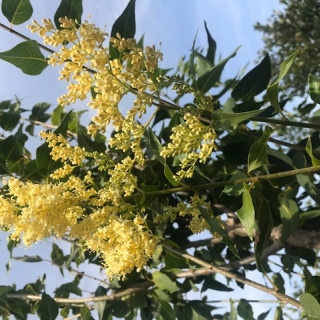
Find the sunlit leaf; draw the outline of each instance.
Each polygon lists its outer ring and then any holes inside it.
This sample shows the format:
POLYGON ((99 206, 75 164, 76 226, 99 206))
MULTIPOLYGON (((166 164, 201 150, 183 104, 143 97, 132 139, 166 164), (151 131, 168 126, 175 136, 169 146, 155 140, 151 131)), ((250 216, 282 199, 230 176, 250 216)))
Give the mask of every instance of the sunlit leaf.
POLYGON ((32 16, 33 10, 32 6, 29 0, 2 0, 2 11, 3 15, 7 18, 9 22, 15 25, 17 25, 21 24, 25 22, 32 16))
POLYGON ((308 78, 309 90, 310 96, 313 101, 319 104, 320 104, 320 79, 316 77, 310 73, 308 78))
POLYGON ((249 188, 248 186, 244 185, 244 192, 242 198, 242 207, 237 211, 238 215, 239 218, 246 231, 247 232, 250 239, 253 240, 253 232, 255 225, 255 211, 250 193, 249 188))
POLYGON ((179 288, 176 284, 176 283, 171 280, 167 275, 159 271, 154 271, 152 274, 152 279, 155 284, 159 289, 164 290, 165 290, 171 293, 175 292, 179 290, 179 288))
POLYGON ((274 81, 272 83, 268 88, 267 90, 267 94, 271 104, 274 108, 276 113, 282 112, 280 107, 278 98, 279 84, 281 80, 282 80, 289 70, 294 62, 295 59, 299 51, 300 50, 297 50, 284 61, 281 63, 280 68, 280 72, 278 78, 274 81))
POLYGON ((279 207, 281 219, 283 223, 282 237, 282 241, 285 241, 292 233, 297 227, 299 224, 300 219, 299 216, 299 209, 297 205, 294 200, 285 197, 281 197, 280 200, 280 209, 279 207))
POLYGON ((269 138, 273 131, 272 127, 266 126, 264 130, 263 135, 253 143, 250 149, 248 160, 248 174, 249 172, 269 163, 267 152, 267 145, 269 138))
POLYGON ((309 156, 310 156, 312 163, 313 167, 315 167, 319 165, 320 164, 320 160, 317 159, 313 154, 312 144, 311 139, 309 136, 308 139, 306 146, 306 151, 309 156))
POLYGON ((307 293, 303 293, 300 297, 300 301, 301 305, 308 316, 315 320, 318 319, 320 319, 320 306, 317 300, 311 294, 307 293))
POLYGON ((0 52, 0 59, 4 60, 8 62, 21 69, 25 74, 32 75, 37 75, 41 73, 48 65, 46 58, 42 54, 36 41, 32 40, 28 40, 17 45, 11 49, 4 52, 0 52))

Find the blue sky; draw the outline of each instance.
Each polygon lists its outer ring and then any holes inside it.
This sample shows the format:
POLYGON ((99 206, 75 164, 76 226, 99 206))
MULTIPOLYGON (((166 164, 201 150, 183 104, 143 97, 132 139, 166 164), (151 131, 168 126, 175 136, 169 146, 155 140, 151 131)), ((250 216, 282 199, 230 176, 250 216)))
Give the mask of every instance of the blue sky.
MULTIPOLYGON (((232 78, 248 63, 247 71, 253 67, 258 58, 258 50, 262 48, 262 34, 253 30, 253 26, 256 22, 265 23, 267 18, 271 15, 273 10, 282 8, 277 0, 185 0, 163 1, 145 0, 137 0, 136 11, 137 30, 136 35, 138 39, 145 33, 145 44, 158 46, 161 42, 161 47, 164 57, 161 67, 166 68, 175 67, 182 56, 189 53, 195 36, 198 31, 197 46, 206 47, 207 41, 203 21, 206 20, 209 29, 217 44, 217 56, 226 57, 240 45, 243 45, 235 57, 228 63, 223 74, 224 79, 232 78)), ((47 102, 56 107, 56 100, 61 94, 65 93, 66 83, 58 81, 58 70, 50 67, 46 68, 40 76, 27 76, 18 69, 0 59, 0 101, 12 99, 16 96, 22 101, 22 108, 31 109, 34 104, 41 102, 47 102)), ((47 272, 48 293, 61 279, 58 269, 50 267, 49 263, 29 264, 13 261, 11 272, 7 275, 4 264, 9 258, 5 249, 6 243, 4 234, 0 234, 1 261, 0 272, 1 285, 13 283, 18 283, 18 287, 35 280, 39 276, 47 272)), ((120 15, 127 3, 127 0, 116 0, 112 1, 98 0, 92 1, 84 0, 84 18, 91 14, 91 21, 103 28, 105 24, 109 33, 115 19, 120 15)), ((43 18, 53 18, 54 12, 60 1, 31 1, 34 6, 34 13, 33 18, 39 21, 43 18)), ((246 287, 245 291, 240 290, 229 294, 219 294, 219 299, 237 298, 256 299, 271 299, 269 295, 257 294, 257 291, 246 287)), ((27 251, 22 248, 17 250, 15 254, 20 256, 38 254, 50 260, 51 244, 45 242, 36 246, 27 251)), ((0 51, 6 51, 23 40, 0 28, 0 51)), ((24 24, 20 26, 14 26, 14 29, 41 42, 36 35, 29 33, 24 24)), ((82 282, 88 290, 94 290, 98 284, 83 280, 82 282)), ((260 306, 254 305, 256 316, 271 306, 260 306)), ((82 110, 86 108, 85 103, 78 103, 71 107, 76 110, 82 110)), ((0 22, 9 25, 5 18, 0 13, 0 22)), ((68 249, 68 244, 61 243, 62 248, 68 249)), ((93 274, 98 271, 90 269, 88 273, 93 274)), ((208 299, 217 300, 215 296, 208 299)), ((224 305, 228 310, 230 305, 224 305)), ((268 318, 273 319, 273 315, 268 318)))

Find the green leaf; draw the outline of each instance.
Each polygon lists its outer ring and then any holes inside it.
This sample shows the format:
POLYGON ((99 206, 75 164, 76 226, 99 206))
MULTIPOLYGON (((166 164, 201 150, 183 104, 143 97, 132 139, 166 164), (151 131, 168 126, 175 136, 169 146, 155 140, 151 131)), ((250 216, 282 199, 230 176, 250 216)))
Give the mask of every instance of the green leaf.
POLYGON ((167 275, 159 271, 155 271, 152 273, 152 277, 153 281, 158 288, 162 290, 166 290, 171 293, 175 292, 179 290, 179 288, 176 284, 176 283, 171 280, 167 275))
POLYGON ((273 280, 274 284, 281 293, 285 293, 285 285, 284 287, 285 283, 284 280, 281 274, 279 273, 274 273, 272 277, 272 282, 273 280))
POLYGON ((314 296, 318 303, 320 303, 320 298, 319 294, 320 290, 320 277, 318 276, 306 276, 305 279, 305 292, 310 294, 314 296))
POLYGON ((7 18, 9 22, 15 25, 17 25, 21 24, 25 22, 32 16, 33 10, 32 6, 29 0, 3 0, 2 3, 2 11, 3 15, 7 18))
POLYGON ((288 238, 298 226, 300 221, 299 214, 299 209, 295 201, 289 198, 285 197, 281 197, 279 203, 280 201, 280 209, 279 207, 281 219, 283 223, 282 236, 282 241, 284 241, 288 239, 288 238))
POLYGON ((39 46, 37 42, 33 40, 28 40, 17 45, 13 48, 9 50, 4 52, 0 52, 0 59, 8 62, 21 69, 23 73, 30 75, 37 75, 41 73, 48 65, 47 61, 40 51, 39 46))
POLYGON ((234 290, 234 289, 229 287, 222 283, 216 280, 209 276, 208 275, 205 279, 205 280, 201 289, 201 292, 203 292, 207 290, 207 289, 211 289, 217 291, 221 291, 230 292, 234 290))
POLYGON ((234 255, 240 259, 240 258, 226 230, 222 227, 217 219, 209 214, 206 209, 201 206, 198 206, 199 211, 200 209, 201 214, 206 221, 209 225, 210 227, 210 231, 212 234, 217 233, 222 236, 223 241, 228 247, 234 255))
POLYGON ((284 77, 287 73, 291 67, 299 51, 300 50, 297 50, 284 61, 281 63, 280 68, 280 72, 278 78, 274 81, 272 83, 268 88, 267 91, 267 95, 271 104, 274 108, 275 109, 275 113, 282 113, 281 108, 279 104, 278 95, 279 87, 279 83, 284 77))
POLYGON ((92 318, 90 310, 88 307, 89 306, 84 305, 86 306, 82 306, 80 310, 81 318, 81 320, 93 320, 93 316, 92 318))
POLYGON ((306 151, 309 156, 310 156, 312 163, 313 167, 315 167, 319 165, 320 164, 320 160, 319 160, 313 155, 313 151, 312 144, 310 136, 309 135, 308 140, 306 146, 306 151))
POLYGON ((63 18, 67 17, 74 20, 77 20, 80 25, 81 23, 81 18, 83 11, 82 4, 82 0, 62 0, 54 16, 54 21, 56 26, 59 30, 61 29, 60 25, 59 18, 63 18))
POLYGON ((205 93, 217 84, 220 80, 221 74, 226 64, 231 58, 235 56, 240 47, 238 47, 232 54, 218 64, 213 67, 208 71, 201 76, 199 77, 197 81, 193 83, 193 87, 198 90, 203 91, 201 92, 205 93))
POLYGON ((308 78, 309 90, 310 96, 313 101, 319 104, 320 104, 320 80, 316 77, 310 73, 308 78))
POLYGON ((96 151, 101 153, 105 152, 106 148, 106 146, 104 142, 98 142, 94 140, 92 140, 90 136, 87 133, 87 131, 85 127, 79 124, 77 134, 78 132, 78 143, 81 148, 85 148, 86 151, 92 152, 96 151))
POLYGON ((237 307, 238 315, 242 318, 246 320, 254 320, 252 307, 248 302, 247 300, 243 299, 241 299, 237 307))
POLYGON ((212 68, 212 64, 200 53, 196 51, 194 51, 194 59, 196 63, 195 64, 196 73, 199 77, 212 68))
POLYGON ((28 262, 42 262, 43 260, 40 256, 36 255, 37 256, 29 256, 25 255, 22 257, 14 257, 12 258, 19 261, 28 262))
POLYGON ((265 109, 261 110, 256 110, 238 113, 230 113, 222 112, 219 110, 212 114, 214 127, 217 131, 222 131, 230 128, 240 123, 256 116, 263 112, 265 109))
POLYGON ((10 107, 10 111, 6 112, 1 112, 0 115, 0 127, 7 131, 11 131, 18 125, 21 118, 20 114, 20 110, 16 109, 16 107, 10 107))
POLYGON ((55 290, 55 296, 58 297, 68 298, 70 294, 71 293, 75 294, 79 296, 82 296, 82 292, 80 288, 74 282, 71 282, 63 284, 55 290))
POLYGON ((204 23, 204 24, 207 36, 208 45, 208 49, 207 53, 206 58, 213 66, 215 62, 216 47, 217 48, 216 42, 212 37, 207 27, 207 24, 205 20, 204 23))
POLYGON ((260 272, 265 272, 263 263, 262 258, 263 252, 269 240, 273 225, 273 221, 270 209, 269 204, 265 199, 257 200, 254 192, 253 197, 254 203, 256 203, 255 207, 257 218, 257 222, 259 230, 259 241, 255 243, 255 257, 257 268, 260 272))
POLYGON ((251 195, 249 190, 249 186, 245 185, 244 186, 244 192, 242 198, 242 202, 243 202, 242 206, 237 212, 242 225, 243 225, 250 239, 253 240, 253 236, 252 235, 255 225, 255 210, 253 204, 251 195))
POLYGON ((164 174, 168 181, 174 186, 179 186, 179 184, 174 178, 174 176, 170 168, 166 163, 166 159, 161 156, 160 153, 162 150, 162 146, 159 140, 151 128, 148 128, 147 132, 146 130, 147 136, 148 142, 149 142, 154 155, 158 162, 160 162, 164 167, 164 174))
POLYGON ((215 309, 217 309, 216 308, 209 305, 204 301, 202 300, 192 300, 188 302, 190 303, 189 304, 196 313, 196 317, 194 314, 192 319, 202 320, 203 319, 212 319, 211 311, 215 309))
POLYGON ((188 75, 192 81, 194 80, 196 75, 195 62, 194 63, 195 57, 195 45, 198 32, 196 35, 193 41, 193 45, 192 46, 190 58, 189 60, 188 75))
POLYGON ((271 68, 269 55, 267 54, 263 60, 253 69, 249 72, 241 79, 233 90, 231 94, 232 98, 236 100, 236 101, 241 100, 250 100, 257 95, 264 91, 267 87, 269 83, 271 76, 271 68))
POLYGON ((269 163, 267 152, 267 146, 268 140, 273 131, 272 127, 266 126, 263 135, 253 143, 250 149, 248 159, 248 173, 260 167, 269 163))
POLYGON ((230 303, 230 309, 229 320, 237 320, 237 310, 232 300, 233 299, 229 299, 230 303))
MULTIPOLYGON (((122 13, 115 22, 112 27, 111 33, 111 37, 112 37, 116 38, 116 34, 119 33, 120 34, 122 38, 134 38, 135 33, 136 29, 135 14, 135 4, 136 0, 130 0, 127 6, 122 13)), ((120 58, 121 54, 118 50, 118 49, 113 47, 113 43, 110 42, 109 49, 109 53, 111 57, 112 61, 114 59, 120 58)))
POLYGON ((59 105, 54 109, 54 111, 52 113, 51 120, 52 124, 56 126, 58 126, 61 122, 62 115, 64 114, 64 110, 65 110, 63 106, 59 105))
POLYGON ((34 106, 32 109, 31 116, 30 114, 29 119, 35 121, 46 122, 52 116, 49 114, 44 113, 49 109, 51 105, 48 103, 39 103, 35 105, 34 106))
POLYGON ((277 307, 275 312, 274 319, 275 320, 283 320, 283 314, 282 307, 277 307))
POLYGON ((270 313, 271 309, 269 309, 269 310, 265 312, 260 314, 257 319, 258 320, 265 320, 269 313, 270 313))
POLYGON ((320 306, 316 299, 312 295, 308 293, 305 293, 300 296, 300 302, 302 307, 309 317, 314 317, 311 319, 320 319, 320 306))
POLYGON ((42 297, 42 298, 39 303, 37 312, 40 318, 40 320, 53 320, 57 318, 58 314, 58 305, 56 301, 47 294, 43 292, 42 297))
MULTIPOLYGON (((95 308, 98 314, 98 316, 100 320, 103 319, 103 315, 106 307, 106 301, 97 301, 99 302, 95 302, 95 308)), ((107 292, 106 288, 102 287, 103 286, 98 286, 98 287, 95 293, 95 297, 105 296, 107 293, 107 292)))
POLYGON ((167 320, 175 320, 176 318, 174 312, 174 311, 169 303, 165 301, 158 299, 156 301, 158 305, 158 313, 161 315, 162 319, 167 320))

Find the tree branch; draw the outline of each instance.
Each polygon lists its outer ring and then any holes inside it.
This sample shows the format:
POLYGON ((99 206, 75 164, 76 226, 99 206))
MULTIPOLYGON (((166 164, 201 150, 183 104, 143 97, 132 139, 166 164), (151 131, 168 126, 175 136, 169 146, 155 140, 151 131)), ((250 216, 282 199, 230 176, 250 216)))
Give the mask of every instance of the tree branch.
POLYGON ((183 253, 166 245, 161 245, 168 251, 174 253, 184 258, 194 262, 206 268, 212 272, 221 274, 229 278, 250 286, 259 290, 267 293, 272 295, 277 298, 284 301, 285 303, 290 304, 302 310, 302 307, 298 301, 292 298, 273 289, 267 287, 251 280, 244 278, 238 275, 228 271, 224 269, 210 264, 189 254, 183 253))

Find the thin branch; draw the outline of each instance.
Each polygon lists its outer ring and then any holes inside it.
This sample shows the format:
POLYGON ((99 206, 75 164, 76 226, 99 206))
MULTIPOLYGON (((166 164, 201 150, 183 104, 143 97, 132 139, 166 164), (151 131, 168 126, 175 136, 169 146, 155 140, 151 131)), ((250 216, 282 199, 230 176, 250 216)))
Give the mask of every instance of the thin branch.
POLYGON ((184 258, 194 262, 204 267, 213 272, 221 274, 228 278, 233 279, 244 284, 246 284, 261 291, 265 292, 272 295, 277 298, 302 310, 302 307, 298 301, 290 297, 275 290, 270 288, 248 279, 242 277, 238 275, 228 271, 224 270, 223 268, 217 267, 206 262, 191 255, 181 252, 166 245, 162 245, 166 250, 176 254, 184 258))
MULTIPOLYGON (((270 174, 251 177, 229 181, 225 181, 209 183, 197 185, 179 187, 148 192, 144 192, 143 195, 144 197, 157 196, 167 194, 171 194, 179 192, 185 192, 197 190, 209 189, 213 189, 220 188, 231 185, 240 185, 240 184, 253 182, 261 180, 269 180, 298 175, 299 174, 309 174, 316 173, 320 171, 320 166, 315 167, 308 167, 300 169, 297 169, 270 174)), ((134 199, 135 198, 143 196, 140 192, 131 196, 125 197, 126 200, 134 199)))

